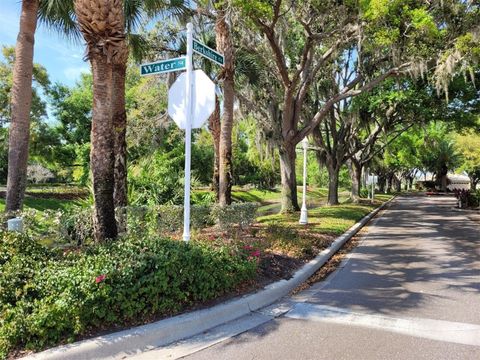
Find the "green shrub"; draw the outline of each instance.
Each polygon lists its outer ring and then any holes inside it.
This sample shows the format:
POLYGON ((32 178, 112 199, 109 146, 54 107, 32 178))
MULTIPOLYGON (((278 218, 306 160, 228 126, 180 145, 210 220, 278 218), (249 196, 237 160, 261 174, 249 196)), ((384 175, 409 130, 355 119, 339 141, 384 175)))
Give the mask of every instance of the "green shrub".
POLYGON ((477 192, 470 192, 470 193, 468 201, 469 206, 474 207, 472 208, 479 207, 480 205, 480 189, 478 190, 475 191, 477 192))
POLYGON ((205 244, 193 243, 188 244, 163 238, 124 238, 110 244, 88 247, 81 251, 63 254, 55 252, 37 244, 26 235, 0 233, 0 358, 4 358, 13 348, 39 349, 57 344, 61 341, 72 341, 80 335, 90 333, 96 329, 122 324, 137 324, 151 319, 155 316, 171 315, 195 303, 209 300, 234 288, 239 284, 254 277, 256 272, 256 261, 245 257, 233 248, 214 248, 205 244))
POLYGON ((362 187, 362 189, 360 191, 360 197, 363 198, 368 198, 370 193, 370 189, 362 187))
POLYGON ((75 243, 78 245, 86 243, 86 241, 93 238, 93 225, 92 208, 84 208, 76 207, 59 214, 58 225, 58 234, 59 238, 63 239, 70 243, 75 243))
POLYGON ((227 230, 235 226, 240 226, 240 228, 244 228, 250 225, 255 221, 256 217, 256 212, 258 208, 258 204, 254 203, 234 203, 228 206, 222 207, 218 205, 213 206, 212 211, 212 217, 218 224, 222 229, 227 230))
MULTIPOLYGON (((183 213, 183 206, 177 205, 160 205, 149 207, 130 207, 121 210, 117 210, 117 219, 119 212, 126 216, 127 226, 128 232, 134 234, 144 234, 148 233, 155 234, 163 234, 166 232, 173 232, 180 231, 183 227, 184 216, 183 213)), ((205 205, 192 205, 190 211, 190 219, 192 228, 199 229, 212 225, 213 223, 210 213, 210 207, 205 205)))
MULTIPOLYGON (((73 207, 66 210, 50 210, 40 211, 32 209, 20 212, 0 215, 0 220, 3 225, 0 228, 5 228, 7 219, 13 216, 21 216, 24 220, 24 227, 26 234, 35 238, 45 244, 69 244, 80 245, 89 243, 93 238, 93 220, 91 207, 73 207)), ((134 236, 157 235, 181 231, 183 227, 183 205, 155 205, 153 206, 131 206, 116 210, 116 217, 122 233, 134 236)), ((254 203, 235 203, 223 208, 216 205, 205 205, 195 204, 191 206, 190 218, 192 229, 202 229, 218 223, 222 228, 227 229, 236 226, 243 228, 254 222, 258 205, 254 203)))

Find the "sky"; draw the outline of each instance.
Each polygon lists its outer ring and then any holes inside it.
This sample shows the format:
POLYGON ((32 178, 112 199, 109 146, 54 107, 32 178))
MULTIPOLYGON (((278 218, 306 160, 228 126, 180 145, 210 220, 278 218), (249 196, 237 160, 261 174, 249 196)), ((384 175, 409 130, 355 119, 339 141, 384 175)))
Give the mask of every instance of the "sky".
MULTIPOLYGON (((75 44, 49 29, 39 22, 35 36, 34 61, 42 65, 46 68, 52 83, 59 82, 69 86, 74 85, 82 72, 90 72, 90 67, 88 62, 83 61, 85 50, 84 45, 80 43, 75 44)), ((8 45, 15 46, 16 40, 18 33, 21 8, 21 0, 0 0, 0 46, 8 45)))

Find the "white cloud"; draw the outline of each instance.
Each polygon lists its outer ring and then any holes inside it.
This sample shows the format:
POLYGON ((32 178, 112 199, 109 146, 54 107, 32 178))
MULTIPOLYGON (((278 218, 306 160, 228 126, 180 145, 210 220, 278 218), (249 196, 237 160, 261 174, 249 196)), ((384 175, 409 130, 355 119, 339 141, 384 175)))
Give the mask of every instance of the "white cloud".
POLYGON ((69 67, 63 70, 66 79, 71 80, 69 81, 74 81, 78 79, 82 73, 89 73, 90 71, 90 67, 86 66, 81 66, 83 67, 69 67))

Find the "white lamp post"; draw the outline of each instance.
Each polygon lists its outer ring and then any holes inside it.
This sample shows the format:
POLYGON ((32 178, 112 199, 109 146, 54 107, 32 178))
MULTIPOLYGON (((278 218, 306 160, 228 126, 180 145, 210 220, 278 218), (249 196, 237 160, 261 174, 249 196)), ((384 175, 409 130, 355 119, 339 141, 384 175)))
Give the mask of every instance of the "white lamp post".
POLYGON ((367 166, 365 173, 365 186, 367 190, 368 195, 367 196, 368 199, 371 199, 371 194, 370 190, 369 177, 370 177, 369 173, 369 169, 367 166))
POLYGON ((299 222, 300 224, 304 225, 308 223, 308 217, 306 203, 306 197, 307 187, 306 183, 307 179, 307 160, 308 140, 306 136, 302 141, 302 144, 304 152, 303 174, 303 186, 302 203, 301 214, 299 222))
POLYGON ((371 200, 373 203, 375 196, 375 176, 373 172, 372 174, 372 179, 371 183, 372 181, 371 188, 371 200))

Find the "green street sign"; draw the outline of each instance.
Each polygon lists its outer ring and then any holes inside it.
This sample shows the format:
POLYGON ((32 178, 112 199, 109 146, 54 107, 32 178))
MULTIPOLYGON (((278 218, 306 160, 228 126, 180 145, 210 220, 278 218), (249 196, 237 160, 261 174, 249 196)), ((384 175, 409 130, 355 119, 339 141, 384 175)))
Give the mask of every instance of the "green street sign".
POLYGON ((180 58, 175 58, 156 62, 143 64, 140 67, 140 71, 142 76, 157 74, 161 73, 165 73, 182 70, 186 68, 186 57, 178 57, 180 58))
POLYGON ((194 39, 193 40, 193 51, 201 55, 218 64, 219 65, 224 66, 224 56, 207 46, 201 43, 194 39))

